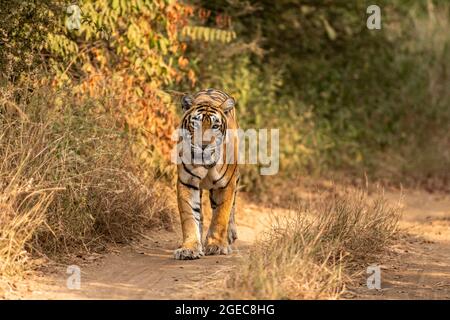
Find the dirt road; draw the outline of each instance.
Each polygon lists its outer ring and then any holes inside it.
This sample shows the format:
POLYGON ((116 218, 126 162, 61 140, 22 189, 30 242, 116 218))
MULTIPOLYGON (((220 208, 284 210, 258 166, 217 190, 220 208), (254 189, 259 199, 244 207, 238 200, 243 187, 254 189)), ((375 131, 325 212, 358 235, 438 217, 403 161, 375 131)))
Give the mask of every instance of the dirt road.
MULTIPOLYGON (((271 209, 249 205, 241 207, 240 213, 237 217, 240 221, 238 228, 238 238, 233 247, 233 254, 226 256, 205 256, 198 260, 186 261, 173 260, 173 250, 178 247, 181 237, 178 232, 170 232, 165 230, 153 231, 138 242, 128 246, 122 247, 105 256, 94 255, 77 262, 81 271, 81 290, 68 290, 66 283, 69 276, 66 272, 66 266, 57 268, 51 273, 47 271, 41 278, 28 282, 24 295, 22 290, 22 298, 29 299, 176 299, 207 298, 211 295, 217 294, 216 279, 223 279, 228 270, 237 264, 240 259, 255 240, 257 236, 268 224, 271 209)), ((209 224, 207 216, 205 225, 209 224)), ((281 208, 277 213, 282 214, 281 208)))
MULTIPOLYGON (((355 290, 356 298, 363 299, 450 299, 450 197, 442 195, 432 195, 421 192, 408 192, 403 198, 404 212, 400 226, 403 231, 403 235, 399 241, 389 249, 388 255, 384 257, 381 266, 381 290, 368 290, 366 285, 362 284, 359 289, 355 290)), ((399 196, 395 194, 388 194, 387 198, 393 200, 399 196)))
MULTIPOLYGON (((222 279, 247 251, 257 237, 269 225, 268 218, 271 214, 284 214, 287 210, 266 208, 253 204, 243 204, 239 212, 238 225, 239 238, 235 245, 233 254, 229 256, 209 256, 193 261, 177 261, 173 259, 172 253, 179 243, 180 235, 176 232, 161 231, 153 232, 137 243, 124 247, 118 248, 105 256, 96 256, 86 257, 79 263, 81 270, 81 287, 78 291, 68 289, 66 283, 67 279, 66 266, 61 266, 51 273, 47 272, 38 279, 27 284, 20 297, 27 299, 176 299, 213 298, 223 290, 223 284, 214 280, 222 279)), ((403 200, 405 208, 400 228, 407 232, 389 251, 382 261, 373 261, 381 266, 382 290, 367 290, 364 280, 342 297, 348 299, 450 299, 450 197, 436 196, 412 191, 403 200)), ((393 201, 398 201, 399 193, 393 193, 386 196, 393 201)))

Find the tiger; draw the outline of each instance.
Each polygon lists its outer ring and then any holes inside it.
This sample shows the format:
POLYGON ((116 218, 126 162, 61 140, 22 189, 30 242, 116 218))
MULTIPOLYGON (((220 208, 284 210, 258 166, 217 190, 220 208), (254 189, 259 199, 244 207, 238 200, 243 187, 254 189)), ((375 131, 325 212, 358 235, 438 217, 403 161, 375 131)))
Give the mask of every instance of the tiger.
POLYGON ((236 198, 239 181, 238 154, 238 124, 235 112, 235 99, 221 90, 209 88, 198 92, 192 95, 184 94, 181 99, 181 105, 183 113, 180 126, 184 142, 182 150, 189 156, 197 156, 197 161, 187 161, 184 157, 177 165, 177 199, 183 239, 180 247, 174 251, 174 258, 178 260, 193 260, 205 255, 226 255, 232 252, 231 246, 237 238, 237 230, 235 222, 236 198), (203 190, 208 190, 212 214, 211 220, 204 244, 202 244, 203 230, 202 195, 203 190))

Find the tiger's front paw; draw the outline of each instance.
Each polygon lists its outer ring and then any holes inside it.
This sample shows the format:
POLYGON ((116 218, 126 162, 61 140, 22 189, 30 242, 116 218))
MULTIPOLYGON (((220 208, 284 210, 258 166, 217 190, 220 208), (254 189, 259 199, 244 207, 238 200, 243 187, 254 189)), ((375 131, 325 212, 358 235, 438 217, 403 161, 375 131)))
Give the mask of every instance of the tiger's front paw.
POLYGON ((177 260, 191 260, 198 259, 202 256, 204 255, 201 245, 191 246, 185 246, 183 245, 182 247, 175 250, 174 253, 174 258, 177 260))
POLYGON ((207 242, 205 248, 205 255, 226 255, 231 253, 232 251, 231 247, 227 244, 223 244, 219 242, 212 239, 207 239, 207 242))

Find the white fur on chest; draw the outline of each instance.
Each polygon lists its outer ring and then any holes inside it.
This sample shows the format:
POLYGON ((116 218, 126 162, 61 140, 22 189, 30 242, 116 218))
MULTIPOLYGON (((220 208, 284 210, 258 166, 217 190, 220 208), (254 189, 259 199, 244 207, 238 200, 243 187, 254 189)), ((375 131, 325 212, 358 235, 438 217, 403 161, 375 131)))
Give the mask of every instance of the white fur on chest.
POLYGON ((218 172, 216 166, 209 169, 201 166, 184 165, 180 165, 179 170, 179 175, 183 182, 193 185, 199 188, 208 190, 213 189, 224 187, 226 185, 227 179, 220 179, 224 176, 224 172, 221 174, 218 172))

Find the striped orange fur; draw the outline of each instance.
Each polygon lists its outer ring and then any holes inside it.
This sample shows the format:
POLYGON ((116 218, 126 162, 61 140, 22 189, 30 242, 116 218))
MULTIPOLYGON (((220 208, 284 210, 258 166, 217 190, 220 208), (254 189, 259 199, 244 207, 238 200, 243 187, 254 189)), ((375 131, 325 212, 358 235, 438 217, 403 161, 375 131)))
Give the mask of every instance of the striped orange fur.
POLYGON ((182 246, 173 252, 176 259, 196 259, 203 255, 226 254, 231 252, 231 244, 236 240, 237 236, 235 221, 235 209, 236 195, 239 181, 238 154, 238 140, 236 131, 238 127, 235 112, 235 101, 231 96, 217 89, 206 89, 191 95, 185 95, 182 99, 183 115, 180 128, 192 136, 196 130, 203 133, 200 145, 193 140, 189 141, 192 145, 193 152, 201 153, 204 162, 198 163, 183 163, 178 164, 177 196, 183 236, 182 246), (202 241, 203 225, 202 202, 202 190, 209 190, 209 196, 212 209, 212 219, 203 245, 202 241), (217 132, 217 136, 226 137, 223 141, 217 138, 215 148, 213 139, 206 141, 204 139, 207 130, 217 132), (205 150, 213 150, 214 156, 221 155, 215 161, 205 156, 205 150))

